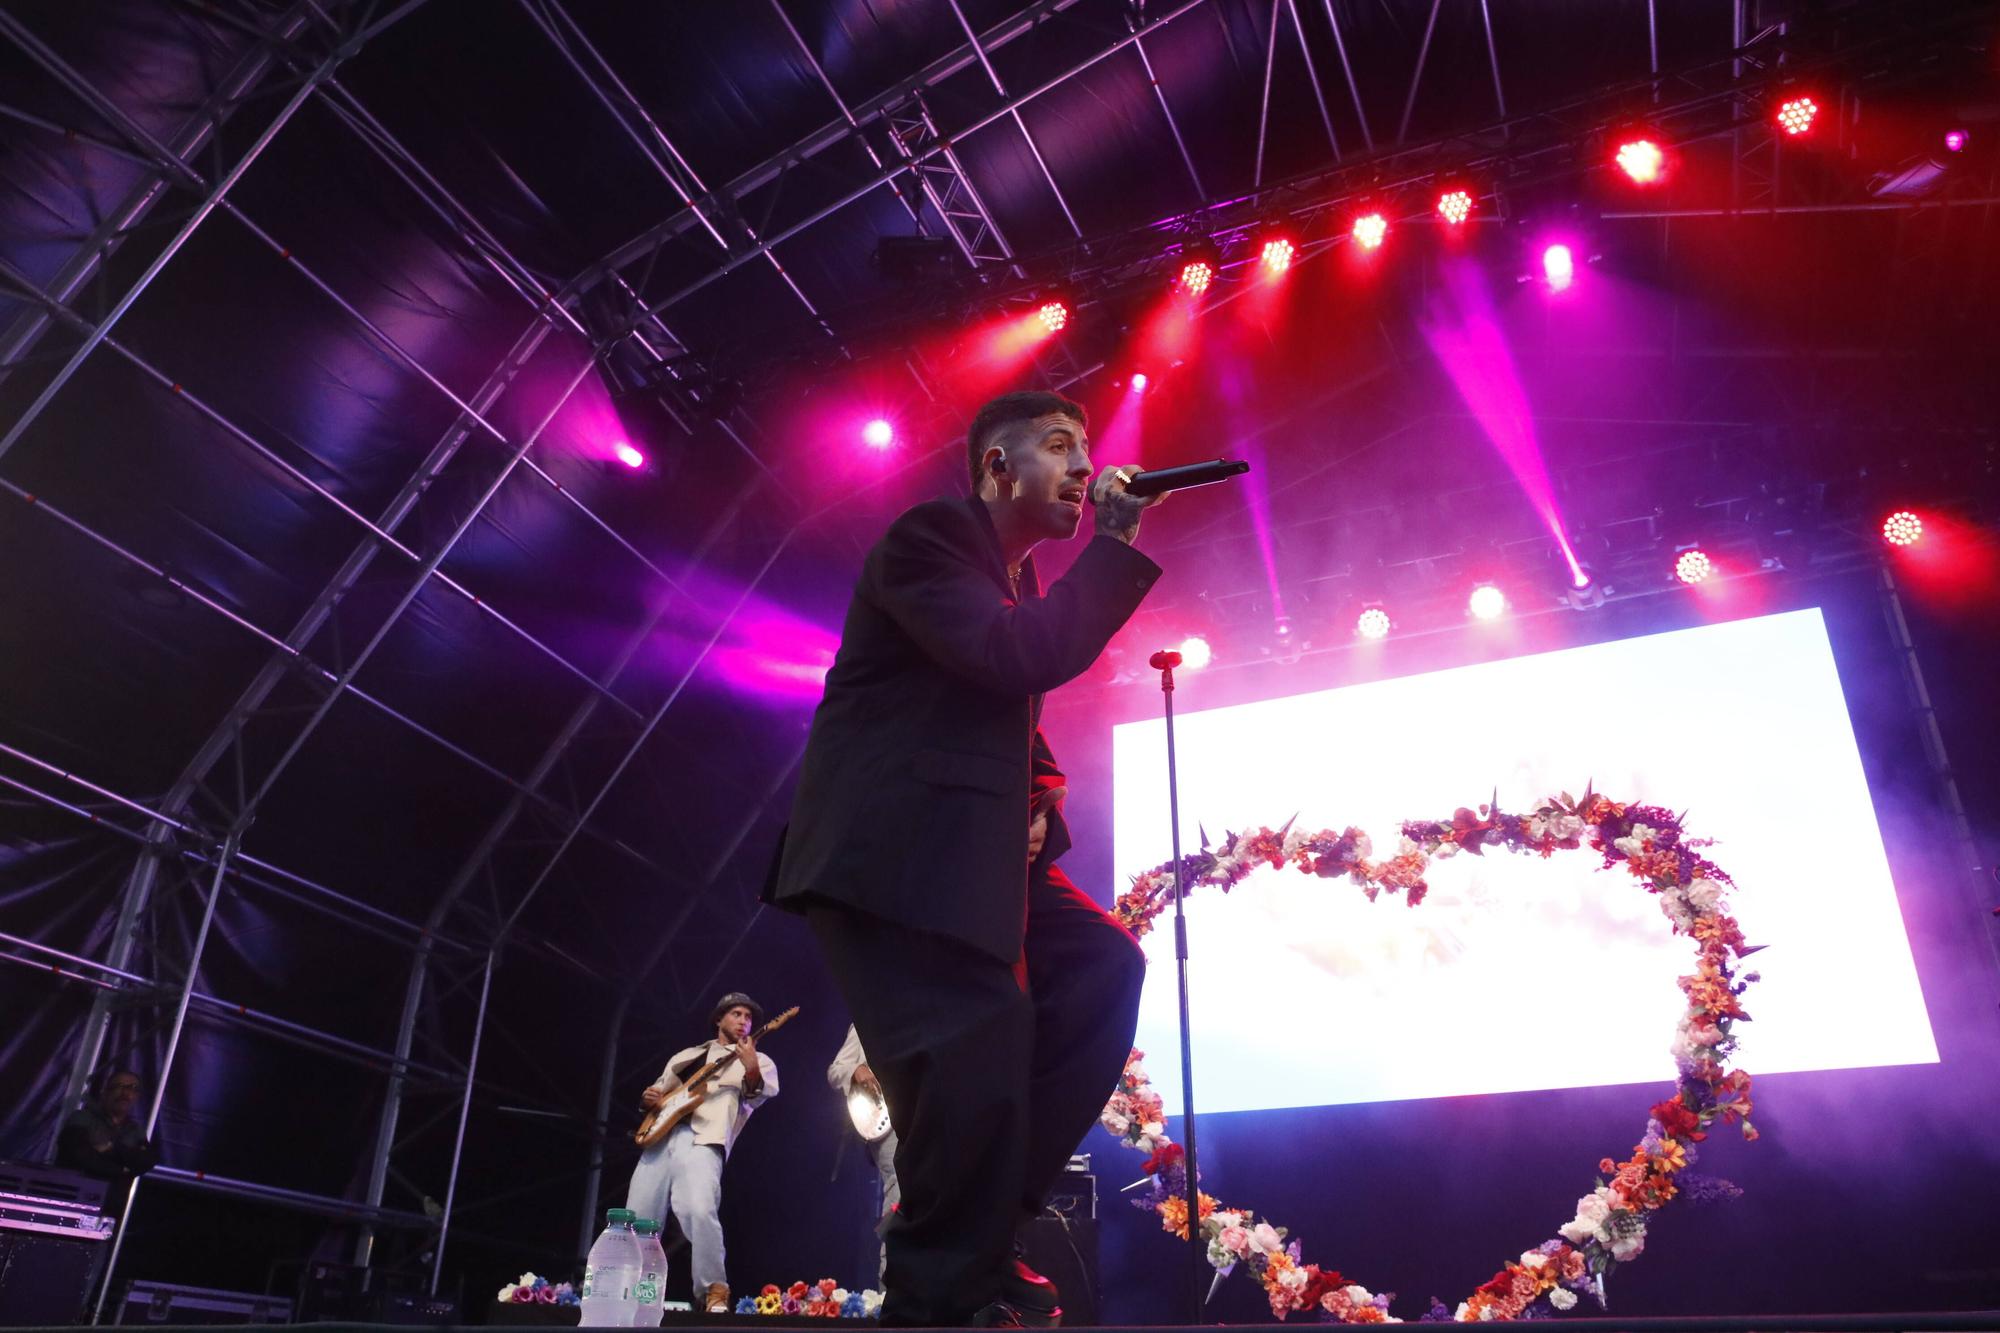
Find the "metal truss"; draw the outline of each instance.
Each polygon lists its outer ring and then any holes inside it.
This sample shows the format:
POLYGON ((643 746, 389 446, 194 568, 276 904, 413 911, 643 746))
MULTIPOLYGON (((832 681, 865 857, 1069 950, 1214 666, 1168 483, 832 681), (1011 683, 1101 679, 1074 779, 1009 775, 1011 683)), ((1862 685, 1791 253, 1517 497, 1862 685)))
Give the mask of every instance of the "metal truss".
MULTIPOLYGON (((229 863, 238 855, 237 844, 258 803, 336 697, 345 692, 376 707, 421 735, 468 760, 471 756, 358 690, 351 679, 362 663, 357 660, 332 671, 305 663, 303 650, 341 596, 382 549, 387 548, 423 567, 398 611, 407 606, 427 580, 436 578, 484 608, 482 599, 443 576, 438 568, 452 544, 422 560, 393 537, 395 525, 409 513, 423 486, 475 428, 500 436, 483 414, 552 331, 552 318, 558 315, 578 331, 582 330, 557 297, 541 289, 524 267, 511 260, 485 230, 459 211, 460 234, 472 242, 469 248, 487 258, 504 279, 536 305, 536 318, 483 390, 469 401, 453 398, 461 414, 451 433, 428 457, 381 522, 369 522, 317 487, 311 489, 362 525, 367 536, 330 587, 284 639, 249 624, 200 591, 171 578, 164 571, 39 499, 8 483, 0 482, 11 493, 205 606, 256 634, 277 649, 268 665, 169 791, 162 811, 152 811, 126 799, 118 804, 147 816, 146 832, 133 834, 144 845, 122 894, 111 956, 105 961, 61 959, 57 966, 86 967, 101 989, 72 1071, 72 1091, 98 1060, 113 1012, 135 993, 150 999, 161 995, 160 985, 133 971, 165 909, 158 892, 162 866, 179 865, 174 840, 189 837, 205 843, 220 836, 217 850, 191 854, 214 862, 215 885, 222 884, 224 872, 265 889, 277 879, 296 885, 311 882, 269 866, 263 880, 247 879, 229 863), (198 795, 207 795, 213 803, 224 804, 206 789, 207 775, 237 742, 241 728, 277 684, 302 663, 331 686, 306 727, 252 795, 239 794, 226 832, 218 835, 190 822, 184 813, 198 795)), ((81 329, 84 342, 24 415, 14 422, 6 441, 17 440, 89 354, 101 345, 113 347, 162 387, 175 392, 231 438, 276 463, 283 461, 215 408, 188 395, 169 379, 117 342, 110 329, 204 220, 216 211, 228 212, 359 324, 373 341, 435 388, 449 394, 443 384, 301 263, 292 253, 223 197, 309 96, 324 97, 369 146, 435 186, 365 111, 330 80, 334 63, 351 55, 359 39, 415 7, 407 2, 359 35, 348 38, 334 55, 304 77, 282 111, 230 171, 212 185, 165 145, 147 141, 116 109, 63 66, 51 70, 143 147, 143 155, 158 168, 161 179, 203 192, 203 203, 105 318, 92 321, 65 306, 61 300, 14 277, 34 301, 41 326, 14 335, 13 345, 23 352, 54 319, 81 329)), ((477 1039, 471 1056, 456 1069, 413 1061, 407 1039, 400 1040, 396 1052, 385 1052, 200 994, 192 986, 206 932, 196 934, 196 946, 184 961, 166 961, 170 976, 178 978, 182 1000, 171 1023, 168 1056, 160 1065, 158 1081, 163 1088, 171 1076, 172 1055, 189 1005, 195 1004, 333 1054, 343 1054, 390 1073, 399 1086, 412 1075, 448 1078, 463 1087, 468 1100, 476 1084, 477 1039)), ((321 910, 355 916, 380 930, 384 914, 330 890, 317 891, 304 898, 321 910)), ((454 948, 446 934, 409 927, 419 960, 431 958, 439 948, 454 948)), ((610 528, 524 456, 535 439, 533 434, 516 449, 516 457, 607 532, 610 528)), ((517 798, 530 797, 545 805, 547 796, 482 764, 482 768, 515 788, 517 798)), ((489 982, 498 944, 490 941, 485 945, 482 987, 489 982)), ((429 193, 419 187, 418 195, 450 215, 456 201, 437 202, 441 189, 429 193)), ((344 1215, 354 1209, 347 1200, 318 1200, 318 1205, 344 1215)), ((457 1150, 455 1146, 445 1191, 448 1203, 455 1195, 457 1150)), ((633 709, 601 690, 591 697, 594 704, 609 701, 630 714, 633 709)), ((397 618, 393 614, 362 653, 363 661, 397 618)), ((359 1207, 371 1216, 392 1217, 379 1208, 379 1197, 359 1207)), ((23 783, 7 778, 8 786, 34 796, 48 796, 23 783)), ((240 81, 245 98, 255 91, 257 77, 246 76, 240 81)), ((10 751, 15 757, 52 772, 56 769, 25 754, 10 751)), ((647 568, 671 588, 679 585, 648 561, 647 568)), ((585 827, 584 821, 567 816, 561 821, 572 832, 585 827)), ((94 812, 51 797, 60 807, 97 817, 94 812)), ((573 392, 592 364, 587 359, 568 391, 573 392)), ((97 244, 89 258, 100 264, 105 244, 97 244)), ((267 61, 254 72, 261 78, 276 61, 267 61)), ((477 507, 454 536, 461 535, 479 511, 477 507)), ((636 547, 620 537, 623 547, 642 560, 636 547)), ((631 855, 631 850, 613 840, 610 844, 631 855)), ((560 405, 543 418, 544 427, 560 405)), ((461 1101, 461 1121, 469 1101, 461 1101)), ((449 1209, 439 1229, 449 1225, 449 1209)), ((658 869, 640 858, 649 871, 658 869)), ((9 939, 24 948, 28 942, 9 939)), ((654 320, 649 327, 664 329, 654 320)), ((297 469, 286 469, 298 479, 297 469)))
MULTIPOLYGON (((1744 185, 1735 206, 1747 207, 1781 184, 1780 146, 1769 120, 1767 98, 1776 78, 1860 76, 1874 71, 1903 51, 1918 48, 1978 21, 1979 11, 1964 4, 1939 13, 1881 12, 1837 47, 1823 50, 1792 49, 1777 31, 1748 35, 1738 50, 1682 68, 1648 74, 1527 115, 1508 113, 1502 67, 1487 4, 1476 9, 1432 10, 1437 23, 1462 22, 1486 50, 1499 118, 1476 128, 1421 142, 1400 142, 1386 149, 1259 188, 1245 197, 1033 256, 1009 254, 1016 272, 1060 271, 1073 286, 1157 259, 1161 232, 1191 231, 1225 240, 1281 215, 1298 224, 1319 213, 1350 207, 1357 198, 1408 198, 1406 219, 1427 219, 1431 200, 1417 197, 1445 171, 1482 180, 1502 202, 1511 192, 1532 191, 1599 168, 1601 140, 1649 99, 1649 124, 1677 149, 1724 137, 1734 139, 1744 185)), ((1142 39, 1199 6, 1196 0, 1152 17, 1134 16, 1130 34, 1087 55, 1050 80, 957 128, 931 125, 940 142, 921 152, 941 156, 950 144, 1012 115, 1031 98, 1073 79, 1129 45, 1151 71, 1142 39)), ((596 268, 608 272, 638 264, 692 224, 686 210, 607 256, 596 268)), ((893 164, 823 206, 765 238, 763 246, 781 245, 896 177, 893 164)), ((758 257, 751 246, 661 298, 638 286, 650 314, 659 314, 758 257)), ((1341 25, 1329 1, 1326 14, 1366 143, 1374 144, 1352 75, 1341 25)), ((765 184, 824 140, 809 137, 742 179, 752 186, 765 184)), ((1201 181, 1162 87, 1153 79, 1154 91, 1196 190, 1201 181)), ((1265 108, 1283 13, 1276 0, 1267 32, 1265 108)), ((1421 47, 1406 101, 1412 116, 1428 53, 1421 47)), ((1327 95, 1307 53, 1316 101, 1324 113, 1327 95)), ((910 169, 927 166, 931 158, 919 156, 910 169)), ((973 208, 959 210, 974 229, 973 208)), ((1304 33, 1292 9, 1294 35, 1304 33)))
MULTIPOLYGON (((1021 107, 1135 44, 1141 36, 1163 27, 1201 7, 1207 0, 1186 0, 1124 35, 1107 39, 1096 50, 1035 87, 1005 99, 998 108, 946 133, 906 164, 913 168, 948 151, 950 145, 1018 112, 1021 107)), ((645 314, 656 316, 876 190, 892 183, 902 168, 890 167, 878 172, 833 201, 737 253, 702 276, 661 299, 648 298, 645 314)), ((844 139, 848 128, 844 121, 830 137, 824 132, 806 139, 723 187, 731 206, 747 191, 775 179, 787 168, 844 139)), ((856 120, 863 123, 902 105, 907 99, 979 57, 962 47, 960 52, 937 62, 873 102, 866 118, 856 111, 856 120)), ((596 266, 600 270, 626 267, 643 259, 694 224, 687 209, 615 251, 596 266)), ((1020 15, 981 37, 976 49, 988 53, 1061 5, 1033 3, 1020 15)))
MULTIPOLYGON (((987 265, 1011 265, 1015 254, 962 165, 949 139, 940 132, 920 91, 901 107, 886 115, 894 148, 918 181, 918 187, 940 217, 968 264, 975 270, 987 265)), ((1027 276, 1019 267, 1013 267, 1016 278, 1027 276)))

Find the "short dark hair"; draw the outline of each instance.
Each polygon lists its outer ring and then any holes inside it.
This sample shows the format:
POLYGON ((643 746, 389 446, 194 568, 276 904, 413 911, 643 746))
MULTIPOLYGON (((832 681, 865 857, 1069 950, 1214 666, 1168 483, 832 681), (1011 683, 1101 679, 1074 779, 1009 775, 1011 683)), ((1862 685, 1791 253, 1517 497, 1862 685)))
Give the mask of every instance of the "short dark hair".
POLYGON ((967 455, 968 475, 974 494, 978 492, 982 479, 982 459, 997 433, 1012 424, 1031 421, 1050 414, 1062 413, 1087 426, 1087 415, 1082 405, 1053 391, 1025 390, 1006 393, 988 401, 976 413, 967 434, 967 455))

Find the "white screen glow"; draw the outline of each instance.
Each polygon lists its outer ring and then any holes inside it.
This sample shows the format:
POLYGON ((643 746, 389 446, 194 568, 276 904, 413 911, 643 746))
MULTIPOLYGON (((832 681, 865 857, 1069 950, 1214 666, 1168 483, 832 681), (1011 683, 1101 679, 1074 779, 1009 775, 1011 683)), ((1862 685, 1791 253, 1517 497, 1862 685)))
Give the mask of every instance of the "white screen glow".
MULTIPOLYGON (((1297 818, 1305 829, 1363 827, 1383 856, 1403 819, 1435 819, 1498 794, 1502 809, 1524 811, 1536 797, 1593 783, 1609 796, 1687 811, 1689 836, 1716 839, 1709 856, 1739 883, 1729 903, 1757 953, 1738 1063, 1754 1074, 1937 1062, 1937 1051, 1822 616, 1810 609, 1176 716, 1184 852, 1196 848, 1198 824, 1212 835, 1297 818)), ((1693 953, 1640 886, 1584 849, 1545 860, 1500 851, 1438 863, 1421 907, 1387 895, 1372 906, 1347 880, 1319 880, 1288 869, 1259 871, 1227 895, 1205 888, 1187 901, 1198 1110, 1219 1112, 1673 1080, 1668 1047, 1693 953)), ((1114 837, 1118 882, 1169 859, 1163 724, 1156 720, 1114 728, 1114 837)), ((1137 1040, 1171 1113, 1181 1104, 1171 916, 1144 942, 1151 961, 1137 1040)), ((1185 707, 1199 701, 1199 677, 1187 678, 1177 699, 1185 707)))

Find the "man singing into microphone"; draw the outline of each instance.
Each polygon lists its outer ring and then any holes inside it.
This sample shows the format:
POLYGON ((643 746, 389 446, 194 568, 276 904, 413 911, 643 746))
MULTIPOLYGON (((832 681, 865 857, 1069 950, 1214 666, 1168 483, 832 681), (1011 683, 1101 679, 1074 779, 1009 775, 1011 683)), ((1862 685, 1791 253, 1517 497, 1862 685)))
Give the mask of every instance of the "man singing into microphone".
POLYGON ((1067 789, 1038 727, 1043 693, 1085 672, 1158 578, 1159 568, 1133 548, 1142 510, 1157 501, 1126 494, 1129 470, 1108 468, 1089 487, 1095 532, 1068 572, 1043 592, 1030 553, 1041 540, 1072 538, 1082 521, 1091 469, 1082 407, 1051 392, 1017 392, 982 406, 968 433, 969 499, 924 502, 901 515, 866 557, 812 729, 785 844, 770 891, 773 900, 803 911, 849 1007, 887 1101, 899 1143, 900 1209, 883 1230, 888 1257, 883 1324, 1012 1326, 1058 1322, 1057 1292, 1010 1251, 1114 1088, 1134 1031, 1144 958, 1134 940, 1053 864, 1071 843, 1059 804, 1067 789))

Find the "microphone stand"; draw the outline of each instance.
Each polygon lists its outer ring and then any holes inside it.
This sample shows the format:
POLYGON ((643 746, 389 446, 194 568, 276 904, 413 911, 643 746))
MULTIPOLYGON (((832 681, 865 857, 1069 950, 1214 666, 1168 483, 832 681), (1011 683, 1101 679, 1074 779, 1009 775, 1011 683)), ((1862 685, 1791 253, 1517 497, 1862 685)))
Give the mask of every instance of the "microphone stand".
POLYGON ((1178 994, 1180 1050, 1183 1100, 1184 1164, 1187 1183, 1188 1239, 1193 1272, 1189 1324, 1205 1323, 1205 1305, 1212 1272, 1200 1223, 1200 1188, 1198 1178, 1194 1110, 1187 936, 1184 909, 1186 875, 1180 846, 1173 700, 1174 690, 1173 668, 1183 660, 1177 651, 1163 650, 1153 654, 1148 664, 1160 671, 1167 744, 1171 842, 1174 870, 1175 940, 1178 994))

